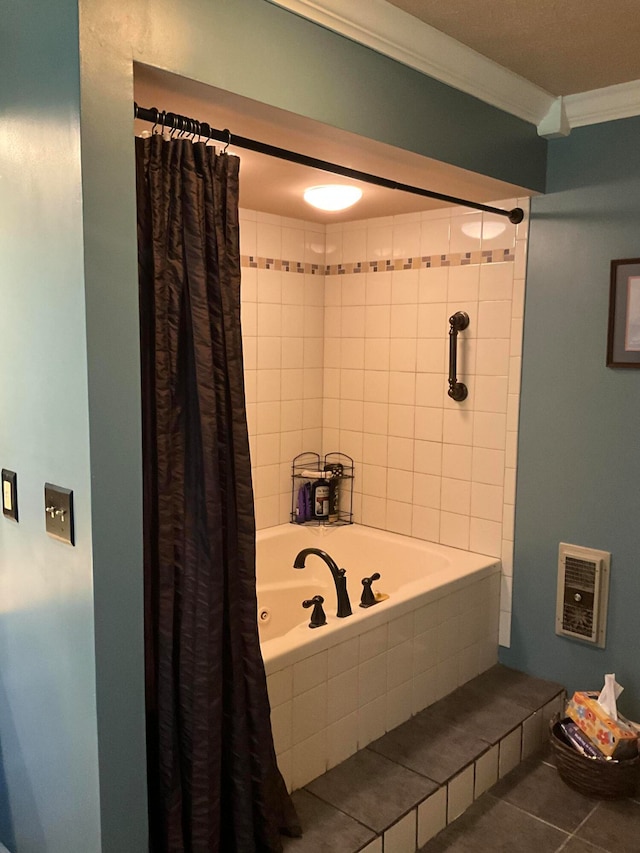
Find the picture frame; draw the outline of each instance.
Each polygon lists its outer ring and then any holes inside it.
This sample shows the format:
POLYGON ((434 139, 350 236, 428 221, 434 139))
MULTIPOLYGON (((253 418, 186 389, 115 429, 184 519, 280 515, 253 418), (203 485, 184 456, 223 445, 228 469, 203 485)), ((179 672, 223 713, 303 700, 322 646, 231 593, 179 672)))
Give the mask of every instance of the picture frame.
POLYGON ((640 369, 640 258, 611 260, 610 291, 606 366, 614 368, 633 368, 640 369))

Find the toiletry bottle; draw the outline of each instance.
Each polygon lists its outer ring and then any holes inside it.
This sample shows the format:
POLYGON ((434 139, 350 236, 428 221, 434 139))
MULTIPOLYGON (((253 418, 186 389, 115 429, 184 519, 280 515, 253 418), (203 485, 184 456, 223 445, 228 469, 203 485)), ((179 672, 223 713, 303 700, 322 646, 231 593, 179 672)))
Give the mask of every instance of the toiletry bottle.
POLYGON ((339 477, 342 473, 343 467, 340 463, 330 463, 325 465, 325 470, 333 473, 329 482, 329 501, 328 520, 333 523, 339 521, 339 477))
POLYGON ((330 490, 328 481, 322 478, 313 483, 312 490, 312 503, 313 517, 316 519, 327 519, 329 515, 329 498, 330 490))

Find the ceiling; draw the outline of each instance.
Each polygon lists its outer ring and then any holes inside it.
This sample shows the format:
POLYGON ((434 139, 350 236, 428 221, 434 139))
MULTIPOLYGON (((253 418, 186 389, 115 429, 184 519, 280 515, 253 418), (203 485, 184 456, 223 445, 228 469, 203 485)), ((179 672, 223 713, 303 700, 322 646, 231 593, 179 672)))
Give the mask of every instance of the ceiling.
MULTIPOLYGON (((531 194, 528 190, 359 136, 207 85, 143 65, 135 65, 134 98, 141 107, 156 108, 204 121, 218 129, 228 128, 232 133, 402 183, 482 203, 489 203, 531 194)), ((323 224, 407 213, 443 207, 443 203, 403 192, 362 183, 246 150, 236 149, 231 145, 228 151, 241 157, 240 181, 240 207, 323 224), (361 186, 364 196, 355 208, 335 213, 319 211, 304 202, 302 195, 306 187, 327 183, 349 183, 361 186)), ((135 121, 135 134, 152 130, 147 122, 135 121)))
POLYGON ((387 0, 390 4, 406 12, 555 95, 569 95, 640 79, 640 7, 637 0, 516 0, 387 0))

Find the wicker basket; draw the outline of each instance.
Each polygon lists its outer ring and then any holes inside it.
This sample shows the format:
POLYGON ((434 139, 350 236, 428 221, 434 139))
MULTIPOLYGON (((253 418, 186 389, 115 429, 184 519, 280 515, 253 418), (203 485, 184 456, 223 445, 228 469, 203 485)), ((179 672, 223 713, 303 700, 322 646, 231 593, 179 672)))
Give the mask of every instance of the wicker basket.
POLYGON ((584 756, 564 741, 558 731, 559 716, 555 716, 550 725, 550 739, 559 774, 565 783, 582 794, 601 799, 618 799, 635 796, 638 790, 640 779, 640 757, 622 761, 599 761, 584 756))

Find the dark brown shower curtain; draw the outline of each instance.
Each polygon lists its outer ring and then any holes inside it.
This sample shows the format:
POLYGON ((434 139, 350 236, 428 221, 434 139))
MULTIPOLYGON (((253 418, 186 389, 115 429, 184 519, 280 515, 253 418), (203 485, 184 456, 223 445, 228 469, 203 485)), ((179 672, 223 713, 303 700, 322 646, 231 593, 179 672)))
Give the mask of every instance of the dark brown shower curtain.
POLYGON ((238 158, 185 139, 164 140, 159 134, 136 139, 143 421, 146 679, 149 811, 151 853, 248 853, 283 850, 279 833, 300 834, 297 818, 276 764, 264 670, 257 632, 255 577, 255 524, 244 394, 240 312, 240 268, 238 214, 238 158))

